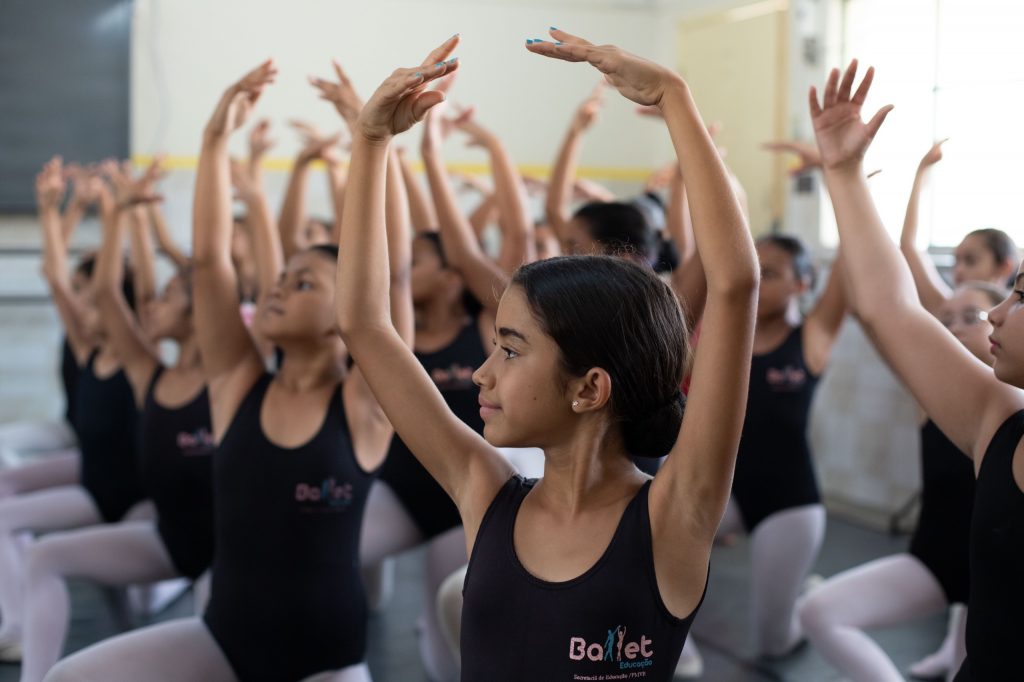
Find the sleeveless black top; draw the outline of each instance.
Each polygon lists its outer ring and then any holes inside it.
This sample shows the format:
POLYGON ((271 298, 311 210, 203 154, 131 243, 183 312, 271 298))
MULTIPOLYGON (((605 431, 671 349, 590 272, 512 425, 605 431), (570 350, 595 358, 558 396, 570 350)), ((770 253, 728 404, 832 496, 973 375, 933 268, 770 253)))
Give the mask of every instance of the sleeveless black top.
POLYGON ((632 679, 667 682, 672 676, 697 609, 685 619, 674 618, 662 601, 655 577, 648 505, 649 481, 627 505, 609 547, 595 565, 574 580, 552 584, 534 577, 521 565, 514 550, 513 533, 518 509, 536 481, 515 476, 499 491, 481 523, 465 580, 461 640, 463 678, 464 682, 540 680, 547 682, 632 679))
POLYGON ((205 387, 186 405, 173 409, 161 406, 155 401, 154 388, 165 367, 158 366, 149 384, 140 423, 142 456, 140 466, 144 486, 157 511, 157 529, 176 569, 184 576, 195 579, 210 566, 213 555, 213 516, 212 455, 215 449, 212 431, 208 393, 205 387))
POLYGON ((260 410, 273 376, 267 373, 258 380, 244 400, 214 455, 214 499, 216 550, 213 567, 211 599, 203 619, 240 680, 299 680, 317 673, 360 663, 365 656, 367 607, 359 567, 359 531, 372 476, 361 469, 356 460, 339 387, 333 395, 321 428, 311 440, 296 448, 283 448, 269 441, 261 427, 260 410))
POLYGON ((797 326, 780 346, 772 351, 752 358, 747 407, 739 445, 732 490, 747 531, 752 531, 765 518, 778 511, 821 502, 807 435, 810 408, 819 379, 806 365, 802 337, 802 326, 797 326))
MULTIPOLYGON (((396 434, 379 476, 394 492, 424 536, 428 540, 462 524, 457 507, 448 495, 419 462, 400 438, 396 434)), ((487 358, 486 352, 481 342, 477 321, 475 317, 466 324, 452 343, 436 352, 415 354, 441 393, 447 405, 457 417, 475 431, 482 434, 484 425, 479 413, 479 389, 472 381, 472 374, 487 358)))
POLYGON ((75 390, 75 426, 81 453, 81 485, 91 496, 105 522, 118 522, 132 506, 143 499, 144 495, 138 469, 137 411, 132 390, 123 369, 102 380, 95 374, 94 365, 98 351, 91 354, 76 383, 75 390))
POLYGON ((972 461, 961 451, 930 420, 921 429, 922 502, 918 523, 910 544, 910 553, 921 561, 937 579, 950 603, 967 603, 970 576, 969 561, 970 528, 974 499, 975 477, 972 461))
POLYGON ((1020 679, 1021 669, 1020 647, 1024 641, 1024 546, 1024 493, 1013 477, 1013 454, 1024 435, 1024 410, 1012 415, 1000 426, 987 449, 976 480, 976 496, 971 527, 970 561, 971 575, 966 632, 967 657, 955 680, 959 682, 1020 679))

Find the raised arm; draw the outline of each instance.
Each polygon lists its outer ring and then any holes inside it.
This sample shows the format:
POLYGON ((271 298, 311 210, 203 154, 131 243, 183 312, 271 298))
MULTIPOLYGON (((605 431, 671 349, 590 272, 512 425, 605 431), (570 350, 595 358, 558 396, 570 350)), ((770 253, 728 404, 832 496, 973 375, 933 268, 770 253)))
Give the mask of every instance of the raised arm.
POLYGON ((804 350, 809 369, 819 376, 826 368, 831 351, 840 330, 847 311, 847 304, 843 271, 843 261, 840 248, 835 255, 824 290, 805 319, 803 330, 804 350))
POLYGON ((183 268, 189 265, 190 259, 174 240, 171 234, 165 217, 159 203, 153 203, 146 206, 148 213, 149 221, 152 226, 158 249, 173 262, 177 268, 183 268))
POLYGON ((307 246, 301 235, 306 218, 305 197, 310 167, 313 161, 330 154, 340 138, 340 134, 325 138, 313 126, 293 120, 290 124, 303 136, 304 146, 295 159, 280 212, 278 223, 285 262, 293 255, 307 246))
POLYGON ((67 250, 61 226, 60 204, 65 192, 66 184, 63 174, 61 157, 53 157, 36 177, 35 189, 43 244, 43 259, 42 272, 46 279, 69 344, 78 362, 83 363, 92 347, 92 341, 88 336, 84 318, 85 314, 72 292, 70 274, 67 262, 67 250))
POLYGON ((840 82, 838 69, 831 71, 821 104, 813 87, 810 92, 811 115, 823 161, 824 173, 838 223, 851 306, 882 355, 945 435, 975 460, 976 469, 995 429, 1012 412, 1024 406, 1020 391, 998 381, 991 369, 966 350, 919 302, 910 270, 895 244, 888 236, 874 206, 863 171, 863 156, 892 106, 882 107, 866 125, 861 119, 861 110, 875 72, 869 68, 857 90, 851 94, 858 64, 853 61, 840 82))
POLYGON ((159 360, 157 349, 144 332, 124 297, 122 287, 124 258, 122 252, 125 228, 131 219, 131 214, 155 197, 146 194, 144 179, 125 186, 119 184, 116 198, 104 197, 101 201, 101 214, 103 241, 97 256, 94 277, 94 289, 97 307, 108 342, 117 356, 132 388, 136 404, 141 407, 144 401, 146 389, 159 360))
POLYGON ((284 261, 281 242, 269 205, 262 181, 262 174, 253 174, 239 162, 231 160, 231 178, 237 197, 246 205, 247 224, 250 231, 250 240, 257 273, 258 289, 257 307, 261 306, 278 279, 284 268, 284 261))
POLYGON ((489 153, 494 184, 494 195, 497 205, 502 233, 501 251, 496 263, 503 272, 511 275, 522 263, 532 262, 536 257, 536 248, 533 236, 533 222, 529 215, 527 191, 522 177, 501 139, 482 126, 471 116, 460 116, 455 125, 468 136, 471 144, 483 147, 489 153))
POLYGON ((266 85, 272 81, 277 71, 268 60, 230 86, 223 94, 205 129, 198 163, 193 204, 194 320, 199 347, 212 398, 212 415, 217 441, 224 432, 244 394, 264 369, 262 358, 240 316, 237 277, 231 259, 232 212, 228 140, 231 133, 241 127, 266 85))
POLYGON ((563 252, 573 253, 567 232, 567 226, 570 219, 569 208, 583 134, 595 123, 602 101, 604 80, 598 82, 590 96, 577 108, 558 152, 552 171, 545 203, 546 218, 561 243, 563 252))
POLYGON ((693 329, 702 316, 707 294, 707 283, 702 264, 694 239, 693 228, 682 170, 676 162, 669 180, 669 193, 666 211, 666 230, 678 250, 680 258, 679 265, 671 273, 671 284, 682 305, 688 329, 693 329))
POLYGON ((919 207, 921 191, 928 178, 932 166, 942 159, 942 140, 934 144, 921 160, 917 169, 909 198, 900 240, 900 248, 908 264, 922 304, 932 315, 937 315, 942 305, 952 294, 950 287, 942 278, 932 261, 918 250, 917 245, 919 207))
POLYGON ((99 200, 99 193, 103 185, 102 179, 92 170, 75 165, 67 169, 67 174, 72 183, 72 194, 61 217, 62 240, 65 244, 69 244, 76 229, 88 208, 99 200))
POLYGON ((420 67, 396 70, 371 97, 361 115, 354 136, 349 178, 350 190, 343 216, 338 274, 337 309, 339 328, 356 364, 403 441, 456 502, 465 523, 468 544, 472 546, 482 515, 497 491, 512 473, 511 467, 492 447, 451 413, 431 379, 392 325, 388 308, 391 280, 385 222, 388 146, 393 137, 423 119, 429 109, 444 99, 444 94, 424 89, 427 83, 457 68, 456 60, 445 61, 459 41, 455 35, 430 54, 420 67))
POLYGON ((403 180, 405 184, 413 230, 418 234, 429 232, 436 232, 438 228, 438 221, 436 213, 427 192, 416 175, 409 160, 404 148, 397 148, 395 152, 400 162, 403 180))
POLYGON ((530 51, 569 61, 587 61, 605 75, 606 80, 624 96, 641 105, 656 105, 662 110, 688 190, 696 248, 703 262, 707 281, 707 298, 700 341, 694 362, 690 390, 678 440, 654 480, 649 497, 656 580, 669 611, 683 616, 697 606, 707 574, 711 543, 728 499, 746 403, 759 275, 754 247, 727 171, 685 83, 675 72, 611 46, 596 46, 566 32, 552 29, 551 35, 559 43, 535 42, 526 46, 530 51))
POLYGON ((432 111, 427 117, 422 140, 422 155, 431 192, 438 215, 442 247, 449 265, 460 272, 469 290, 486 309, 493 311, 498 303, 496 293, 505 289, 509 277, 483 251, 471 226, 459 207, 441 154, 441 120, 439 111, 432 111))

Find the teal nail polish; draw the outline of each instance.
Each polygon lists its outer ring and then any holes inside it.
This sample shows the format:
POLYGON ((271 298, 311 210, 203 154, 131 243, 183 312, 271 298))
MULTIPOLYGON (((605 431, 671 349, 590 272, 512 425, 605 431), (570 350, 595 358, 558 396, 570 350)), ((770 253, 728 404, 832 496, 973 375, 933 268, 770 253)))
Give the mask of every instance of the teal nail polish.
POLYGON ((413 75, 416 77, 420 77, 422 76, 421 72, 417 72, 413 75))
POLYGON ((547 42, 541 39, 534 39, 535 44, 536 43, 538 43, 547 42))
POLYGON ((526 42, 528 45, 533 43, 534 41, 531 39, 527 39, 526 42))
POLYGON ((447 63, 452 65, 456 63, 458 59, 457 57, 450 59, 447 63))
POLYGON ((557 28, 557 27, 552 26, 551 25, 550 30, 560 30, 558 29, 557 28))
POLYGON ((564 44, 563 42, 559 41, 554 44, 559 46, 564 44))

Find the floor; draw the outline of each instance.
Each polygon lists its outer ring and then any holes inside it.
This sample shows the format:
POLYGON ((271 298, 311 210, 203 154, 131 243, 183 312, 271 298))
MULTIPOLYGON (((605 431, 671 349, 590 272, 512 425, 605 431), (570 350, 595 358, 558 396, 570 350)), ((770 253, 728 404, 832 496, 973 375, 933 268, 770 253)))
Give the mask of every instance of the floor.
MULTIPOLYGON (((709 593, 693 630, 705 660, 704 679, 716 682, 837 682, 842 679, 808 646, 785 660, 767 663, 752 658, 745 620, 749 577, 747 543, 740 541, 736 546, 715 548, 709 593)), ((415 624, 421 598, 419 553, 412 552, 397 560, 395 593, 389 603, 370 619, 369 663, 375 682, 419 682, 427 679, 420 664, 416 641, 415 624)), ((906 538, 893 537, 830 517, 827 539, 815 570, 826 577, 845 568, 881 556, 900 551, 906 547, 906 538)), ((110 597, 94 585, 74 581, 71 585, 73 620, 69 636, 68 652, 119 632, 110 597)), ((906 626, 872 633, 902 669, 935 649, 943 637, 945 624, 940 616, 906 626)), ((161 620, 192 615, 191 595, 186 594, 154 620, 161 620)), ((18 680, 17 665, 0 665, 0 682, 18 680)))

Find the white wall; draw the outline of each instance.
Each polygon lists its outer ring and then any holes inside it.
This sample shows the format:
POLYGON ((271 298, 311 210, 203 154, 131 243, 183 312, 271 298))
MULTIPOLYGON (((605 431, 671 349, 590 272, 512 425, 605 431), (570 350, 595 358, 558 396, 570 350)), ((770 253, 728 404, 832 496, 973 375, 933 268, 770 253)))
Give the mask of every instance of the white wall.
MULTIPOLYGON (((311 0, 284 3, 267 0, 137 0, 132 49, 132 150, 136 155, 162 151, 177 157, 195 155, 201 130, 220 93, 228 84, 265 58, 274 57, 281 71, 278 82, 269 88, 259 104, 257 115, 269 117, 280 129, 289 118, 305 118, 327 129, 340 128, 340 120, 328 103, 320 101, 306 81, 307 74, 331 76, 330 58, 339 58, 364 98, 394 67, 415 65, 436 45, 455 32, 462 32, 463 42, 456 52, 462 62, 453 100, 478 106, 480 120, 500 134, 520 164, 549 165, 572 110, 598 79, 589 66, 553 62, 525 52, 525 38, 545 38, 550 24, 643 54, 651 54, 656 15, 627 1, 619 8, 580 2, 539 5, 509 2, 474 3, 451 0, 416 2, 385 0, 371 2, 311 0)), ((583 165, 624 168, 648 168, 658 158, 659 130, 634 115, 631 106, 619 97, 610 97, 601 120, 588 140, 581 159, 583 165)), ((297 149, 296 137, 281 129, 275 155, 291 156, 297 149)), ((450 161, 483 161, 478 152, 452 147, 450 161)))

